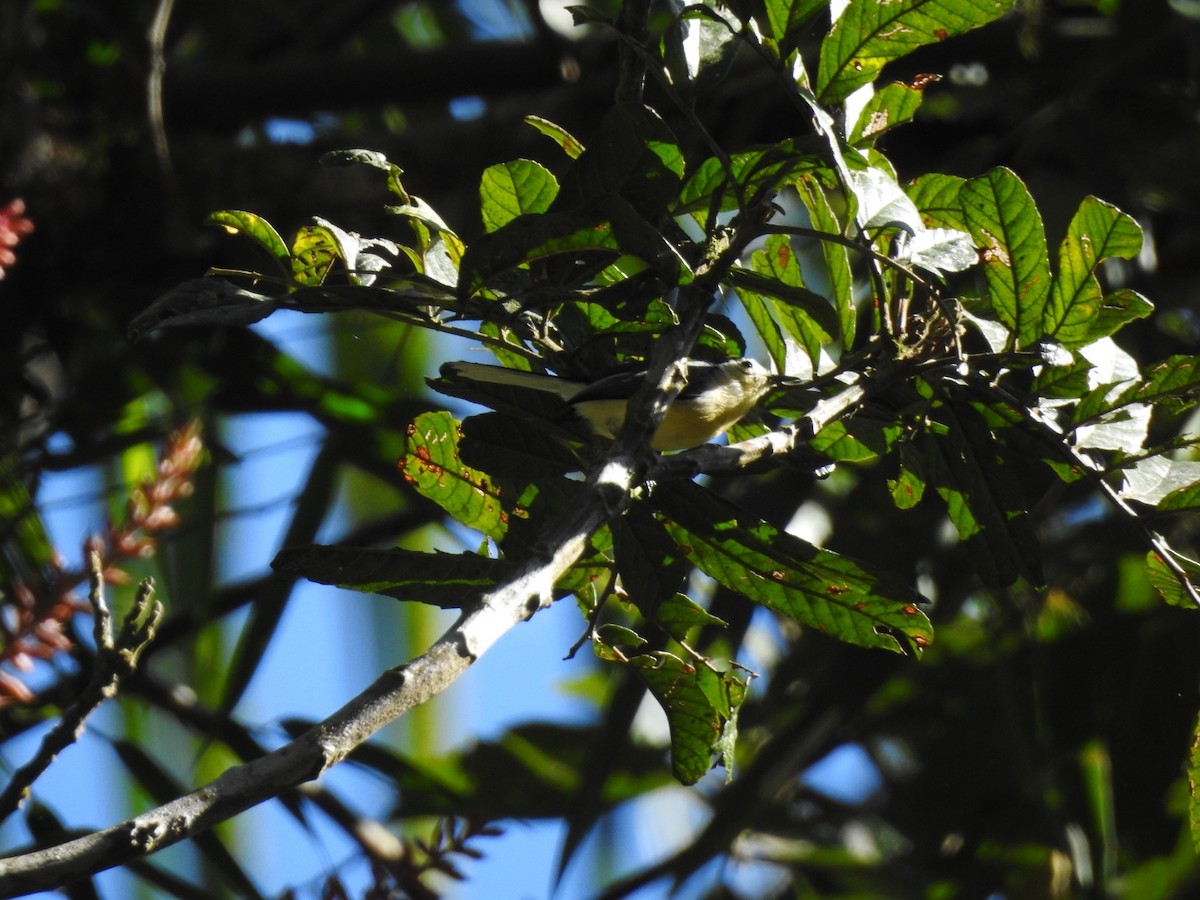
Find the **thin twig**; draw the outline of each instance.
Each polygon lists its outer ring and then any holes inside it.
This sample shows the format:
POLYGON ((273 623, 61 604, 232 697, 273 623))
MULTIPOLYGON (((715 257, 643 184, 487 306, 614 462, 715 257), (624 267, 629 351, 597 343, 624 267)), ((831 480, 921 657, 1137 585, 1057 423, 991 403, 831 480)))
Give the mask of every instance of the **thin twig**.
POLYGON ((15 773, 0 795, 0 821, 4 820, 19 807, 29 788, 53 762, 59 753, 81 737, 88 717, 106 700, 116 695, 121 682, 135 670, 139 656, 152 639, 163 612, 162 605, 153 599, 153 583, 148 579, 139 586, 134 603, 123 624, 120 634, 114 640, 111 613, 104 598, 103 565, 99 554, 93 551, 89 555, 90 600, 94 615, 94 632, 97 648, 91 679, 77 700, 64 714, 58 725, 46 735, 36 755, 15 773))

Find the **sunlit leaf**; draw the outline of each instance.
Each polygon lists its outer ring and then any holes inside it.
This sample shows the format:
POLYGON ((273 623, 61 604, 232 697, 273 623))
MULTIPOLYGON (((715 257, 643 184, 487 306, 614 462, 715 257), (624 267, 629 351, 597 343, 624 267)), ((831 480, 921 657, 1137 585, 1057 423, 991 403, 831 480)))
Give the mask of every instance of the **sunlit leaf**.
POLYGON ((898 652, 927 645, 933 636, 927 616, 916 606, 923 600, 916 591, 892 576, 871 571, 858 562, 817 547, 750 516, 693 483, 658 485, 652 499, 669 519, 668 528, 691 562, 719 583, 757 603, 795 619, 837 639, 868 647, 877 647, 898 652))
POLYGON ((985 175, 968 180, 960 190, 959 197, 969 230, 982 251, 982 260, 992 306, 996 318, 1011 330, 1018 348, 1031 347, 1044 334, 1044 313, 1051 286, 1046 241, 1040 213, 1024 184, 1011 170, 997 167, 985 175))
POLYGON ((328 229, 320 225, 310 225, 300 228, 293 244, 291 261, 293 281, 298 285, 307 286, 319 286, 323 284, 335 262, 340 259, 344 259, 341 247, 335 235, 328 229))
POLYGON ((967 181, 963 177, 932 173, 921 176, 908 185, 906 192, 919 209, 924 224, 930 228, 948 228, 960 231, 967 231, 967 223, 958 195, 967 181))
POLYGON ((793 43, 796 32, 817 12, 829 5, 830 0, 766 0, 763 4, 767 26, 765 36, 775 41, 777 45, 786 49, 793 43))
POLYGON ((1089 196, 1083 201, 1072 220, 1059 250, 1058 270, 1045 310, 1044 332, 1069 348, 1085 345, 1110 334, 1131 319, 1148 315, 1153 307, 1133 291, 1123 291, 1105 299, 1097 273, 1099 265, 1107 258, 1133 259, 1142 247, 1142 231, 1133 219, 1112 205, 1089 196))
MULTIPOLYGON (((1155 551, 1150 551, 1145 557, 1145 570, 1150 583, 1163 599, 1168 604, 1193 611, 1197 609, 1196 603, 1181 583, 1178 576, 1165 564, 1161 556, 1155 551)), ((1182 570, 1187 579, 1193 587, 1200 585, 1200 562, 1176 555, 1174 560, 1182 570)))
POLYGON ((558 194, 558 181, 551 172, 536 162, 524 158, 508 162, 491 166, 484 171, 479 192, 481 213, 486 231, 492 232, 521 215, 544 212, 558 194))
MULTIPOLYGON (((845 246, 832 240, 819 241, 826 267, 829 283, 830 296, 838 318, 842 347, 847 348, 853 344, 857 322, 857 313, 853 296, 853 279, 848 250, 845 246)), ((820 180, 811 174, 795 179, 794 184, 816 230, 831 234, 841 234, 842 224, 834 212, 820 180)))
POLYGON ((404 455, 400 461, 399 468, 407 483, 419 493, 438 504, 456 519, 496 540, 502 539, 506 530, 508 513, 504 510, 499 493, 489 475, 464 465, 458 453, 459 425, 447 412, 432 412, 420 415, 409 427, 404 455))
POLYGON ((630 657, 629 664, 664 708, 670 726, 672 769, 677 780, 684 784, 693 784, 706 774, 713 764, 714 754, 732 775, 733 761, 732 751, 737 732, 737 715, 746 693, 746 678, 733 670, 720 673, 704 663, 685 661, 666 651, 655 651, 630 657))
POLYGON ((842 100, 859 87, 875 80, 885 64, 908 54, 920 46, 937 42, 993 21, 1013 6, 1014 0, 893 0, 887 3, 876 0, 850 0, 821 46, 819 63, 814 88, 818 101, 828 106, 842 100))
POLYGON ((523 120, 528 124, 544 135, 555 141, 567 156, 572 159, 578 158, 584 151, 584 145, 564 128, 544 118, 534 115, 529 115, 523 120))
POLYGON ((239 233, 248 236, 262 247, 271 257, 283 272, 291 271, 290 253, 283 239, 266 219, 254 213, 235 210, 223 210, 211 213, 207 218, 207 222, 221 226, 231 233, 239 233))
POLYGON ((923 88, 927 85, 927 80, 916 84, 892 83, 879 88, 862 108, 854 125, 848 132, 847 139, 852 145, 869 144, 878 136, 895 127, 911 120, 923 101, 923 88))

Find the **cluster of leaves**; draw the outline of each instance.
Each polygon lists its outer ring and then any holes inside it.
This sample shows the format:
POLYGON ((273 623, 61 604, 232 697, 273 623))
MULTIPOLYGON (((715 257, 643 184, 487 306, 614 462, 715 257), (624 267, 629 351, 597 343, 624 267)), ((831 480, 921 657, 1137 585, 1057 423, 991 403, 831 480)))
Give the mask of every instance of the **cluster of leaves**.
MULTIPOLYGON (((1185 418, 1200 390, 1197 360, 1176 356, 1143 369, 1111 339, 1124 325, 1151 312, 1150 302, 1131 290, 1105 288, 1102 263, 1137 258, 1143 237, 1132 217, 1094 197, 1083 199, 1053 258, 1037 206, 1018 175, 1001 167, 969 179, 929 173, 903 186, 876 141, 914 116, 930 79, 876 85, 884 66, 917 48, 989 23, 1009 10, 1006 0, 843 3, 812 57, 801 45, 828 16, 828 2, 772 2, 689 7, 644 34, 623 34, 627 80, 642 78, 683 129, 643 102, 622 101, 586 140, 540 118, 529 121, 558 147, 545 163, 523 158, 487 168, 478 190, 484 234, 468 243, 403 184, 403 172, 377 152, 335 153, 332 162, 366 164, 384 173, 404 237, 363 238, 320 219, 287 242, 257 214, 226 211, 212 221, 254 239, 276 263, 271 273, 224 273, 177 288, 134 324, 138 333, 165 324, 250 322, 281 308, 315 312, 367 309, 431 331, 475 336, 504 365, 586 379, 619 365, 648 363, 664 335, 685 331, 692 357, 723 360, 762 347, 779 371, 810 378, 811 389, 768 397, 761 419, 738 426, 732 438, 756 443, 773 430, 788 436, 756 477, 776 480, 790 467, 888 466, 890 501, 901 511, 941 503, 983 591, 1019 584, 1036 591, 1047 583, 1032 511, 1042 497, 1066 485, 1090 484, 1146 532, 1148 576, 1168 602, 1196 605, 1187 559, 1167 539, 1170 520, 1200 505, 1200 471, 1189 459, 1185 418), (703 96, 736 64, 765 72, 794 103, 797 135, 763 146, 726 150, 699 118, 703 96), (815 429, 803 449, 794 438, 815 429), (251 274, 250 288, 229 279, 251 274)), ((739 710, 747 700, 748 672, 734 661, 740 635, 705 606, 714 590, 731 592, 800 626, 854 646, 918 654, 934 640, 933 621, 959 610, 939 610, 913 588, 914 575, 817 547, 736 503, 721 478, 699 485, 676 459, 651 470, 654 487, 590 538, 590 547, 554 589, 581 605, 596 655, 627 667, 662 704, 671 725, 673 774, 691 784, 717 760, 732 769, 739 710)), ((524 392, 444 378, 434 387, 497 411, 459 421, 443 411, 413 421, 400 467, 409 486, 486 539, 479 553, 443 554, 312 546, 283 553, 275 566, 315 580, 442 606, 464 606, 508 578, 584 488, 574 473, 589 470, 607 452, 524 392)), ((695 452, 698 469, 727 475, 729 467, 695 452)))

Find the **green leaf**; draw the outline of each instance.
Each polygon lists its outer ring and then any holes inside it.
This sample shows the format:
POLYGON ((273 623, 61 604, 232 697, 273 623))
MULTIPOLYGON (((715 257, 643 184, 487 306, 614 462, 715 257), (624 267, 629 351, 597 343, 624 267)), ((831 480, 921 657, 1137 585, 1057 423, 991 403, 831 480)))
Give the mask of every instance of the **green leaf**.
POLYGON ((420 552, 396 548, 361 548, 321 545, 284 548, 270 564, 276 570, 302 576, 314 582, 363 592, 380 594, 404 601, 419 602, 443 608, 461 608, 508 577, 514 571, 510 562, 468 553, 457 554, 420 552))
POLYGON ((209 223, 219 225, 231 233, 245 234, 261 246, 284 272, 291 272, 291 256, 283 239, 265 218, 253 213, 235 210, 225 210, 210 213, 205 221, 209 223))
POLYGON ((821 45, 814 91, 819 102, 827 106, 842 100, 858 88, 875 80, 885 64, 904 56, 921 46, 942 41, 997 19, 1013 6, 1014 0, 893 0, 887 3, 876 0, 851 0, 821 45))
POLYGON ((1180 511, 1200 508, 1200 481, 1187 486, 1171 491, 1158 503, 1156 508, 1160 511, 1180 511))
POLYGON ((293 281, 298 285, 312 287, 322 285, 335 262, 342 257, 342 249, 335 235, 328 229, 319 225, 310 225, 300 228, 293 244, 291 263, 293 281))
POLYGON ((879 458, 879 452, 853 434, 845 422, 838 420, 825 426, 808 442, 811 448, 835 460, 847 462, 865 462, 879 458))
POLYGON ((514 219, 502 227, 473 241, 463 257, 458 284, 462 297, 472 296, 498 275, 520 265, 561 254, 605 253, 614 258, 620 255, 621 250, 610 222, 593 217, 563 213, 548 212, 537 215, 514 219))
MULTIPOLYGON (((729 280, 741 296, 754 295, 766 306, 766 312, 779 328, 783 336, 797 342, 815 367, 819 359, 822 346, 831 343, 838 330, 837 314, 827 299, 805 288, 795 253, 787 236, 775 234, 768 237, 763 248, 754 252, 751 257, 752 271, 734 268, 730 273, 729 280)), ((771 341, 769 334, 764 334, 764 340, 771 341)), ((758 319, 762 320, 762 311, 758 311, 758 319)))
POLYGON ((503 539, 507 526, 507 514, 502 505, 498 490, 486 473, 465 466, 459 457, 458 444, 460 435, 458 422, 447 412, 430 412, 417 417, 409 427, 405 443, 405 453, 398 466, 408 484, 423 496, 435 502, 461 523, 478 530, 496 541, 503 539))
MULTIPOLYGON (((826 265, 831 298, 838 319, 842 348, 848 348, 853 344, 857 322, 857 314, 853 297, 853 276, 847 247, 832 240, 819 240, 821 251, 826 265)), ((842 227, 818 178, 810 174, 795 179, 793 183, 808 212, 813 228, 832 235, 841 235, 842 227)))
POLYGON ((675 215, 692 214, 703 228, 708 226, 708 213, 732 210, 752 205, 761 194, 774 193, 781 182, 804 171, 827 171, 827 165, 823 157, 814 152, 814 143, 809 140, 788 140, 778 144, 733 154, 728 159, 728 166, 715 157, 705 159, 687 180, 680 191, 673 211, 675 215))
POLYGON ((658 608, 654 621, 676 640, 685 641, 689 632, 694 628, 708 626, 727 627, 728 623, 705 610, 685 594, 677 593, 664 601, 658 608))
POLYGON ((1133 259, 1141 251, 1142 232, 1135 220, 1112 205, 1090 196, 1083 201, 1072 220, 1059 251, 1059 266, 1045 311, 1044 332, 1069 348, 1079 347, 1111 334, 1132 318, 1148 315, 1153 307, 1133 291, 1119 292, 1110 299, 1104 297, 1097 273, 1099 265, 1107 258, 1133 259))
POLYGON ((1187 767, 1187 776, 1189 791, 1188 817, 1193 847, 1196 854, 1200 856, 1200 718, 1198 720, 1193 733, 1193 742, 1191 746, 1187 767))
POLYGON ((555 123, 535 115, 529 115, 524 118, 525 123, 531 126, 544 135, 555 141, 567 156, 572 159, 576 159, 584 152, 585 146, 568 131, 555 123))
POLYGON ((491 166, 485 170, 482 176, 479 194, 484 227, 487 232, 492 232, 521 215, 545 212, 558 194, 558 182, 551 172, 536 162, 526 159, 519 159, 491 166))
POLYGON ((926 482, 920 471, 920 457, 912 451, 910 444, 901 444, 901 467, 896 479, 889 479, 888 487, 896 507, 903 510, 911 509, 917 506, 923 498, 926 482))
POLYGON ((924 224, 930 228, 948 228, 963 231, 967 230, 967 223, 958 195, 967 181, 963 177, 931 173, 919 177, 909 184, 906 191, 919 210, 924 224))
POLYGON ((869 146, 880 134, 912 120, 923 99, 923 89, 929 81, 923 81, 913 85, 897 82, 889 84, 877 90, 862 108, 854 125, 847 134, 847 141, 853 146, 869 146))
POLYGON ((966 404, 946 404, 941 409, 944 421, 933 422, 918 442, 924 476, 946 502, 951 520, 970 551, 980 577, 990 585, 1008 585, 1021 576, 1036 587, 1042 584, 1040 548, 1022 501, 1022 492, 1007 463, 1007 451, 974 408, 966 404))
POLYGON ((1152 367, 1145 375, 1142 381, 1125 389, 1108 408, 1137 403, 1161 406, 1179 412, 1191 407, 1200 395, 1200 359, 1192 356, 1175 355, 1152 367))
MULTIPOLYGON (((1145 559, 1145 571, 1151 585, 1169 605, 1196 611, 1196 604, 1180 582, 1176 574, 1169 569, 1156 551, 1149 551, 1145 559)), ((1186 577, 1192 585, 1200 585, 1200 564, 1177 554, 1174 559, 1182 568, 1186 577)))
POLYGON ((915 590, 891 576, 868 570, 864 565, 813 545, 746 514, 697 485, 689 482, 656 486, 652 499, 669 519, 668 528, 694 564, 719 583, 757 603, 802 622, 837 639, 862 646, 902 652, 907 648, 902 636, 918 649, 932 641, 932 628, 917 604, 923 600, 915 590))
POLYGON ((629 664, 664 708, 670 728, 673 775, 683 784, 695 784, 712 766, 715 753, 718 764, 723 764, 732 776, 733 750, 737 732, 737 715, 746 694, 746 681, 734 671, 718 672, 704 662, 692 663, 664 651, 636 655, 629 659, 629 664))
POLYGON ((767 26, 764 30, 764 35, 786 51, 796 41, 796 34, 815 13, 829 5, 830 0, 764 0, 763 7, 767 26))
POLYGON ((982 249, 984 270, 994 314, 1012 333, 1018 348, 1028 348, 1044 335, 1044 313, 1051 286, 1047 247, 1041 216, 1026 187, 1012 171, 1001 167, 964 183, 959 195, 967 225, 978 246, 982 249))

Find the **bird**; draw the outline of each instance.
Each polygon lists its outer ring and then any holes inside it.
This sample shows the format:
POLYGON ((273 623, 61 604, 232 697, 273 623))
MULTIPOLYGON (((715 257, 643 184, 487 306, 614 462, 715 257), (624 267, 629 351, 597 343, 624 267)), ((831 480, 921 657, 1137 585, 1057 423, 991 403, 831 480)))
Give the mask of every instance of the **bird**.
MULTIPOLYGON (((658 451, 686 450, 713 440, 742 418, 773 388, 800 383, 799 379, 775 375, 754 359, 743 357, 717 362, 686 360, 686 385, 671 404, 651 441, 651 447, 658 451)), ((623 369, 589 382, 475 362, 447 362, 439 370, 443 379, 523 388, 554 395, 581 417, 595 435, 614 439, 623 426, 629 401, 646 377, 646 369, 623 369)))

